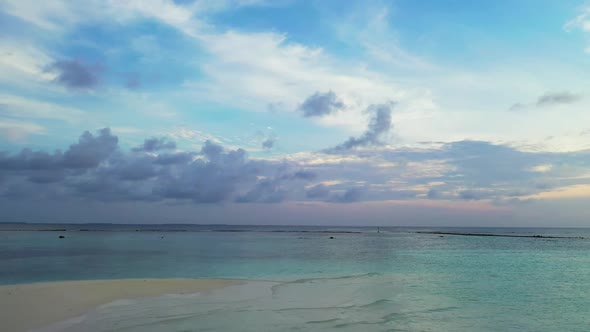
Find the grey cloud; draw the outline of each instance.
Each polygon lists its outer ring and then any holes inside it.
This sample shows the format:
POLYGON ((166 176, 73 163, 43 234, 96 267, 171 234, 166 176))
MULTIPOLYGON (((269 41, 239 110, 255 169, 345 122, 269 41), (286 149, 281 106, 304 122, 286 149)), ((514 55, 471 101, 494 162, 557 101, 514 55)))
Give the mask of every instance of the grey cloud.
POLYGON ((464 200, 480 200, 485 198, 489 198, 489 193, 483 192, 485 191, 471 190, 463 190, 458 193, 459 198, 463 199, 464 200))
MULTIPOLYGON (((3 196, 9 195, 14 197, 18 187, 27 191, 30 197, 44 195, 47 188, 62 195, 64 199, 71 198, 111 201, 132 200, 157 201, 172 199, 191 200, 197 203, 218 202, 226 200, 251 186, 257 186, 257 176, 262 166, 247 159, 243 150, 226 151, 223 147, 207 141, 200 153, 168 153, 155 156, 141 156, 117 150, 118 138, 110 134, 110 129, 102 129, 95 136, 86 131, 63 155, 59 152, 52 154, 27 150, 15 155, 0 154, 0 176, 6 178, 12 188, 11 192, 3 191, 3 196)), ((156 150, 163 145, 161 141, 156 142, 147 140, 146 150, 156 150)))
POLYGON ((308 97, 300 106, 299 109, 302 111, 304 116, 307 117, 324 116, 344 108, 345 106, 338 98, 334 92, 330 91, 324 93, 320 93, 319 91, 308 97))
POLYGON ((367 130, 365 131, 363 135, 357 138, 351 137, 343 143, 335 147, 325 150, 326 152, 335 153, 350 150, 357 147, 381 144, 380 140, 384 134, 388 133, 392 129, 391 118, 392 104, 381 104, 379 105, 371 105, 367 111, 372 114, 367 130))
POLYGON ((331 198, 335 202, 346 203, 350 203, 360 201, 361 198, 364 191, 364 188, 354 187, 348 189, 343 193, 340 195, 335 195, 331 198))
POLYGON ((549 92, 539 97, 535 104, 538 106, 550 106, 562 104, 570 104, 581 100, 583 96, 581 95, 568 92, 549 92))
POLYGON ((488 142, 476 141, 461 141, 446 144, 440 152, 440 158, 449 158, 450 162, 454 165, 455 170, 451 171, 454 176, 464 178, 476 185, 488 185, 495 182, 502 181, 528 181, 535 174, 529 170, 535 166, 542 163, 546 160, 545 155, 522 152, 510 147, 502 145, 495 145, 488 142))
POLYGON ((201 157, 184 165, 174 173, 167 173, 159 178, 154 192, 163 199, 184 199, 191 200, 196 203, 213 203, 220 202, 230 199, 237 191, 240 184, 256 183, 257 168, 247 159, 245 151, 241 149, 227 151, 220 145, 207 141, 201 149, 201 157))
MULTIPOLYGON (((206 156, 209 160, 214 161, 218 160, 222 154, 224 149, 221 145, 211 142, 213 141, 207 140, 201 150, 201 153, 206 156)), ((244 150, 239 150, 236 151, 242 153, 242 151, 244 150)))
POLYGON ((133 151, 139 152, 141 151, 150 152, 154 152, 160 150, 172 149, 176 149, 176 143, 172 141, 169 141, 165 138, 158 138, 154 137, 145 140, 142 146, 134 148, 133 151))
MULTIPOLYGON (((313 162, 300 163, 291 159, 279 160, 250 159, 243 149, 227 149, 208 140, 199 151, 177 152, 158 149, 148 154, 118 148, 118 138, 105 128, 94 134, 86 132, 63 153, 58 151, 52 153, 25 149, 17 153, 0 152, 0 196, 13 199, 81 200, 115 202, 120 201, 216 203, 230 202, 249 203, 272 203, 293 200, 305 201, 310 200, 339 203, 382 200, 428 199, 461 200, 485 200, 509 203, 511 199, 526 200, 529 195, 577 184, 590 184, 590 180, 584 177, 590 165, 590 151, 555 153, 525 152, 510 146, 478 141, 465 141, 445 143, 439 148, 419 149, 371 148, 348 151, 356 158, 339 160, 336 164, 320 152, 313 162), (326 183, 308 187, 311 180, 326 183), (538 165, 551 165, 539 171, 538 165)), ((378 132, 387 126, 372 125, 373 131, 378 132)))
POLYGON ((110 129, 106 128, 99 131, 96 136, 87 131, 83 133, 79 139, 78 143, 71 145, 65 153, 58 151, 53 154, 41 151, 36 152, 29 149, 24 149, 18 154, 11 156, 5 153, 0 153, 0 170, 27 171, 44 171, 66 169, 87 169, 97 167, 100 163, 108 158, 118 147, 118 137, 111 135, 110 129))
POLYGON ((365 188, 364 192, 366 195, 366 200, 379 200, 381 193, 381 197, 385 197, 390 200, 403 200, 416 198, 419 194, 423 193, 423 191, 407 189, 396 189, 384 191, 380 193, 379 192, 375 193, 370 191, 370 190, 365 188))
POLYGON ((155 164, 162 165, 185 164, 189 162, 195 157, 195 153, 186 152, 182 152, 180 153, 168 154, 164 154, 158 155, 158 156, 154 162, 155 164))
POLYGON ((427 197, 430 199, 435 199, 441 197, 441 194, 438 189, 432 188, 427 192, 427 197))
POLYGON ((96 137, 87 131, 82 134, 77 144, 73 144, 64 154, 63 159, 63 163, 66 168, 72 168, 76 169, 91 168, 97 167, 100 163, 110 156, 118 147, 118 138, 112 134, 109 128, 101 129, 96 137))
POLYGON ((262 148, 265 150, 269 150, 273 148, 276 141, 276 138, 274 137, 269 137, 263 141, 262 144, 262 148))
POLYGON ((64 180, 66 176, 65 171, 60 169, 53 170, 49 169, 47 170, 40 170, 36 172, 32 172, 28 177, 28 181, 41 184, 58 182, 64 180))
MULTIPOLYGON (((553 153, 521 151, 511 146, 494 144, 480 141, 462 141, 446 143, 440 148, 420 149, 403 149, 387 148, 355 150, 347 152, 356 156, 355 161, 324 165, 318 164, 311 168, 322 179, 347 179, 348 183, 361 182, 366 184, 365 200, 409 199, 415 197, 448 200, 494 200, 502 198, 521 197, 576 184, 583 184, 587 181, 581 178, 590 166, 590 151, 581 151, 573 153, 553 153), (541 165, 551 165, 549 169, 541 172, 536 169, 541 165), (381 164, 389 165, 384 168, 377 166, 381 164), (416 191, 416 187, 424 188, 416 191)), ((332 185, 330 189, 347 190, 350 185, 332 185)))
MULTIPOLYGON (((244 194, 238 196, 235 201, 239 203, 257 202, 266 203, 274 203, 281 202, 287 199, 291 194, 292 189, 301 185, 293 186, 293 182, 300 182, 293 180, 311 181, 318 175, 314 172, 300 169, 296 171, 291 171, 292 165, 281 164, 279 165, 271 165, 270 170, 276 172, 275 176, 267 178, 258 182, 256 186, 244 194)), ((268 165, 262 165, 256 169, 265 168, 269 168, 268 165)))
POLYGON ((317 176, 317 174, 311 171, 301 170, 294 173, 291 178, 294 179, 308 180, 312 180, 316 178, 317 176))
POLYGON ((307 170, 299 170, 295 172, 287 174, 283 174, 280 178, 284 180, 312 180, 316 178, 317 174, 314 172, 307 170))
POLYGON ((280 182, 275 180, 264 180, 259 183, 251 190, 244 194, 237 197, 235 202, 242 203, 258 202, 269 203, 276 203, 281 202, 285 199, 286 195, 286 191, 280 186, 280 182))
POLYGON ((90 65, 77 60, 62 60, 54 62, 48 69, 57 73, 56 82, 72 89, 90 89, 96 87, 99 82, 100 75, 102 71, 100 67, 96 65, 90 65))
POLYGON ((6 153, 0 153, 0 169, 5 170, 47 170, 61 168, 61 163, 62 155, 59 151, 52 155, 46 152, 40 151, 33 151, 29 149, 23 149, 20 153, 14 156, 10 156, 6 153))
POLYGON ((152 158, 141 158, 133 160, 127 160, 125 159, 118 165, 109 170, 118 177, 117 178, 121 180, 136 181, 140 181, 148 179, 153 177, 158 174, 157 169, 152 160, 152 158))
POLYGON ((511 106, 509 109, 511 111, 518 111, 526 108, 527 106, 524 104, 520 103, 516 103, 512 105, 511 106))
POLYGON ((221 145, 208 141, 202 147, 200 155, 204 158, 198 158, 183 166, 174 174, 168 174, 159 178, 157 191, 164 198, 189 199, 197 203, 211 203, 232 200, 239 203, 258 202, 273 203, 283 201, 290 192, 303 184, 290 183, 295 179, 308 179, 311 175, 304 170, 288 171, 293 166, 274 162, 259 160, 249 160, 244 149, 231 150, 227 151, 221 145))
POLYGON ((567 104, 572 104, 578 102, 585 97, 581 94, 577 94, 565 91, 563 92, 548 92, 538 97, 536 101, 527 104, 525 103, 515 103, 508 109, 511 111, 520 111, 528 108, 539 107, 548 107, 567 104))
POLYGON ((328 187, 322 184, 318 184, 310 188, 306 191, 306 197, 313 199, 322 198, 328 197, 330 195, 330 191, 328 187))

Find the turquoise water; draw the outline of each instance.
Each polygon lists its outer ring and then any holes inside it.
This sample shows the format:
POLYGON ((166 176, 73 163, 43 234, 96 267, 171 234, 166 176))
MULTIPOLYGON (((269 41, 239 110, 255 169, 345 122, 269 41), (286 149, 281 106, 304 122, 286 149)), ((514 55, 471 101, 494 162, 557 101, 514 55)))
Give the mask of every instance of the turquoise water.
POLYGON ((542 238, 474 237, 415 233, 424 229, 398 228, 382 228, 380 233, 368 228, 315 228, 174 226, 184 232, 169 232, 150 226, 114 226, 106 231, 79 232, 0 231, 0 282, 5 284, 60 280, 138 278, 199 277, 241 278, 265 281, 253 282, 192 296, 167 296, 137 301, 121 301, 98 308, 77 321, 53 329, 67 331, 281 331, 286 330, 393 331, 589 331, 590 324, 590 231, 575 229, 438 229, 445 231, 524 235, 582 236, 587 238, 542 238))

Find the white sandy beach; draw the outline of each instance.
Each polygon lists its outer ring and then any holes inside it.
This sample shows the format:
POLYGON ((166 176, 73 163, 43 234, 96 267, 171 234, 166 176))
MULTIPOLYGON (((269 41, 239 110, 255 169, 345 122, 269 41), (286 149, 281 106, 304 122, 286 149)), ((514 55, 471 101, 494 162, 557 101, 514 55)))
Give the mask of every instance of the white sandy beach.
POLYGON ((91 309, 100 305, 120 299, 131 299, 151 297, 167 294, 188 294, 241 283, 239 281, 219 279, 125 279, 120 280, 72 281, 0 286, 0 330, 4 332, 17 332, 24 331, 45 326, 52 323, 79 316, 91 309))

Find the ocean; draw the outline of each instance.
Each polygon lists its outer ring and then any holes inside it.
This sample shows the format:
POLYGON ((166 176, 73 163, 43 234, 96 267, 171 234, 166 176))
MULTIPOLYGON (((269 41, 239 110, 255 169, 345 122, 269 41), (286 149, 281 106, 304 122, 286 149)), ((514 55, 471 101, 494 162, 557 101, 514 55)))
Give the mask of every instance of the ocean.
POLYGON ((60 331, 370 331, 590 331, 590 229, 351 227, 188 225, 127 225, 89 224, 75 225, 1 224, 0 229, 0 284, 8 284, 71 280, 142 278, 227 278, 248 280, 242 284, 192 295, 173 295, 135 300, 120 300, 94 309, 83 317, 58 327, 60 331), (478 237, 438 233, 477 233, 478 237))

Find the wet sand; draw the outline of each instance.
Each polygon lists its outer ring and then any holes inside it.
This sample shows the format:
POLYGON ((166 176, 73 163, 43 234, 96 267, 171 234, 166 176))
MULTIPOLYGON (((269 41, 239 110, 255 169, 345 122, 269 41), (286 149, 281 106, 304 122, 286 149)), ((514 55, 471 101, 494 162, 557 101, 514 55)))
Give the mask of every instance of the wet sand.
POLYGON ((116 280, 68 281, 0 286, 0 330, 4 332, 20 332, 42 327, 57 322, 82 315, 93 308, 120 299, 133 299, 151 297, 167 294, 189 294, 241 283, 241 281, 221 279, 124 279, 116 280))

